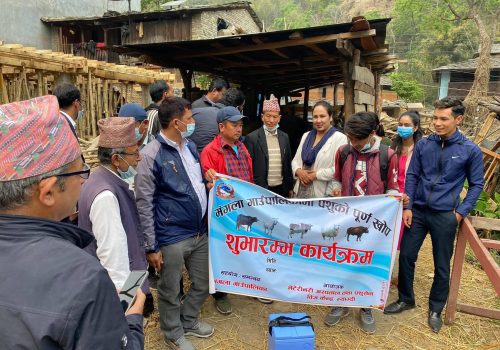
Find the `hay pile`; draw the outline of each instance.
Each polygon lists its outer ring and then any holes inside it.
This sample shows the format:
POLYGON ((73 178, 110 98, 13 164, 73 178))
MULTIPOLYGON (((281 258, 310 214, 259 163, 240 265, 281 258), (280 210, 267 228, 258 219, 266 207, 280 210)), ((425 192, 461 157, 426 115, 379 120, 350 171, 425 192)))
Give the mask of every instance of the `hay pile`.
MULTIPOLYGON (((213 305, 213 299, 209 296, 202 309, 201 318, 215 326, 216 330, 213 336, 207 339, 190 338, 197 349, 212 350, 252 350, 267 349, 267 318, 269 313, 286 312, 307 312, 312 318, 316 334, 316 350, 345 349, 500 349, 500 322, 459 313, 454 325, 450 326, 445 325, 439 334, 434 334, 427 325, 427 309, 428 295, 432 281, 433 266, 430 239, 427 239, 420 254, 416 272, 415 289, 418 307, 399 315, 387 316, 375 310, 374 315, 377 321, 377 332, 373 335, 365 335, 358 326, 358 310, 354 310, 335 327, 326 327, 322 321, 329 308, 324 307, 278 302, 266 306, 249 297, 230 295, 233 306, 233 314, 226 316, 220 315, 213 305)), ((468 303, 500 308, 500 301, 483 271, 465 262, 459 299, 468 303)), ((155 312, 146 325, 145 350, 167 349, 160 330, 157 311, 155 312)), ((391 288, 390 302, 397 298, 397 289, 391 288)))

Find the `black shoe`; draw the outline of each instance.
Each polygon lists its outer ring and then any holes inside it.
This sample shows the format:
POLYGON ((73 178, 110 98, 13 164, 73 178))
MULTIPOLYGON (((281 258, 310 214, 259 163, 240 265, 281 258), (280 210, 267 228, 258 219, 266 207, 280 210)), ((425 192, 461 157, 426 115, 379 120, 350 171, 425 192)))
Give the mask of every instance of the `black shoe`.
POLYGON ((442 326, 442 321, 439 313, 431 311, 429 311, 428 323, 430 327, 434 333, 439 333, 440 330, 442 326))
POLYGON ((384 310, 384 314, 397 314, 403 312, 403 311, 411 309, 415 307, 415 304, 409 304, 404 302, 398 301, 395 302, 387 306, 384 310))
POLYGON ((147 318, 148 317, 153 313, 154 309, 154 300, 152 294, 146 294, 146 299, 144 305, 143 312, 143 316, 147 318))

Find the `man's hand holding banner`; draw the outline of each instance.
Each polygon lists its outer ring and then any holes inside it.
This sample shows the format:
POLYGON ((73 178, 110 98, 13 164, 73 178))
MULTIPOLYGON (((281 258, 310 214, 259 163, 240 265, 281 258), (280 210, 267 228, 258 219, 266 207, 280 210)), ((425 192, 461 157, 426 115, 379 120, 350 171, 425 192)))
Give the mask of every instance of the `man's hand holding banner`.
POLYGON ((227 176, 219 175, 210 194, 209 206, 210 290, 299 303, 377 308, 383 309, 387 299, 395 253, 400 232, 402 205, 398 197, 388 195, 314 199, 286 199, 255 185, 227 176))

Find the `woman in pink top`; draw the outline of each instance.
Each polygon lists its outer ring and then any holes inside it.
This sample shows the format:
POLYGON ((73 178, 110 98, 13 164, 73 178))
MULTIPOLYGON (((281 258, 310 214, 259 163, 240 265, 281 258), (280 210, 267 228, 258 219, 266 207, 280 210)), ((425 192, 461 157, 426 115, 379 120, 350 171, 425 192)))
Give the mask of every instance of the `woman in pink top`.
MULTIPOLYGON (((416 111, 409 111, 404 113, 399 117, 399 121, 397 129, 397 134, 391 146, 392 149, 394 150, 398 157, 398 184, 400 193, 404 193, 405 181, 406 172, 409 166, 415 143, 422 138, 423 133, 420 127, 420 114, 416 111)), ((401 240, 403 230, 402 228, 397 250, 399 250, 399 244, 401 240)))

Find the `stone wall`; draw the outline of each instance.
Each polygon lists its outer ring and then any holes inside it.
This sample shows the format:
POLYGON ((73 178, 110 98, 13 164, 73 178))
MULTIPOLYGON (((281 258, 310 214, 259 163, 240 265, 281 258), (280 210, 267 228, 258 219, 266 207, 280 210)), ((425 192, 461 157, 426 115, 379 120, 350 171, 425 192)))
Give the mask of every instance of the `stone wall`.
POLYGON ((217 37, 217 22, 218 18, 222 18, 227 22, 234 25, 236 27, 240 27, 248 34, 260 32, 260 28, 250 14, 246 9, 232 9, 230 10, 208 11, 194 14, 192 18, 192 40, 209 39, 217 37))

